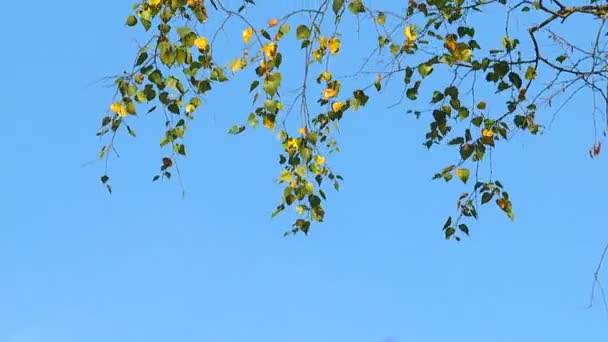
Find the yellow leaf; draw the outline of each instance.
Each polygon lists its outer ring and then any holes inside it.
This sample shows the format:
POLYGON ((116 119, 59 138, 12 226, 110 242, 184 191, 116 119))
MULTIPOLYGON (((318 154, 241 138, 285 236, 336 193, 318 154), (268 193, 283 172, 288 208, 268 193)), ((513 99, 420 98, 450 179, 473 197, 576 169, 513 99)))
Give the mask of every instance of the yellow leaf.
POLYGON ((451 39, 447 40, 446 40, 443 46, 451 52, 453 52, 456 48, 456 42, 454 40, 451 39))
POLYGON ((455 50, 452 51, 452 54, 457 61, 470 61, 472 56, 472 51, 468 46, 467 44, 462 43, 458 43, 455 50))
POLYGON ((277 45, 275 42, 272 42, 265 44, 262 49, 264 54, 269 60, 273 60, 276 54, 277 50, 277 45))
POLYGON ((155 7, 159 6, 162 2, 162 0, 149 0, 149 2, 148 2, 150 6, 155 7))
POLYGON ((113 112, 117 114, 121 117, 125 117, 129 115, 128 114, 127 108, 124 104, 117 102, 111 104, 110 109, 113 112))
POLYGON ((384 25, 386 21, 386 17, 384 13, 380 12, 377 17, 376 19, 376 23, 380 25, 384 25))
POLYGON ((536 69, 534 67, 530 66, 529 66, 526 71, 525 75, 525 79, 530 81, 535 79, 537 75, 536 69))
POLYGON ((412 25, 410 25, 406 27, 404 31, 404 34, 408 41, 414 41, 417 37, 417 35, 412 25))
POLYGON ((278 20, 275 18, 268 20, 268 26, 270 27, 274 27, 278 25, 278 20))
POLYGON ((324 36, 320 36, 319 38, 318 36, 319 45, 320 43, 320 48, 322 48, 322 49, 327 47, 327 38, 324 36))
POLYGON ((331 81, 332 77, 331 73, 329 71, 325 71, 320 75, 320 79, 325 81, 327 82, 331 81))
POLYGON ((110 109, 112 112, 117 113, 121 110, 120 109, 121 104, 117 102, 111 104, 110 109))
POLYGON ((241 70, 245 65, 245 63, 240 59, 235 59, 232 61, 231 68, 232 72, 234 73, 237 71, 241 70))
POLYGON ((493 137, 494 133, 492 130, 484 128, 482 131, 482 136, 485 137, 489 138, 493 137))
POLYGON ((242 38, 245 44, 249 43, 250 40, 254 33, 254 29, 250 27, 249 27, 242 31, 242 38))
POLYGON ((316 164, 321 165, 323 165, 325 163, 325 159, 324 157, 320 155, 316 155, 315 158, 315 160, 316 164))
POLYGON ((263 125, 270 130, 273 130, 275 126, 275 122, 274 117, 273 117, 269 115, 265 115, 263 118, 263 125))
POLYGON ((339 51, 341 44, 340 40, 336 38, 330 38, 328 42, 328 44, 329 50, 331 54, 337 54, 338 50, 339 51))
POLYGON ((324 50, 322 49, 317 49, 312 52, 314 60, 318 61, 322 61, 321 60, 324 54, 324 50))
POLYGON ((335 89, 331 88, 326 88, 328 89, 323 90, 322 95, 323 99, 326 100, 337 96, 337 92, 335 89))
POLYGON ((193 111, 197 108, 192 104, 188 104, 186 107, 185 111, 186 113, 190 113, 195 112, 193 111))
POLYGON ((308 134, 308 129, 305 125, 305 127, 300 128, 298 132, 300 133, 298 134, 304 135, 304 136, 308 134))
POLYGON ((298 144, 298 139, 292 138, 291 138, 287 140, 286 145, 286 149, 288 152, 292 152, 296 150, 298 148, 299 142, 298 144))
POLYGON ((287 170, 283 170, 280 175, 279 178, 279 182, 291 182, 293 177, 292 176, 291 172, 290 172, 287 170))
POLYGON ((332 111, 337 112, 341 111, 344 107, 345 106, 345 102, 339 101, 332 103, 332 107, 331 105, 332 111))
POLYGON ((207 38, 205 37, 197 37, 199 38, 195 39, 194 44, 198 49, 206 51, 209 47, 207 38))
POLYGON ((146 77, 142 74, 137 74, 134 78, 134 79, 137 84, 141 84, 144 80, 144 77, 146 77))

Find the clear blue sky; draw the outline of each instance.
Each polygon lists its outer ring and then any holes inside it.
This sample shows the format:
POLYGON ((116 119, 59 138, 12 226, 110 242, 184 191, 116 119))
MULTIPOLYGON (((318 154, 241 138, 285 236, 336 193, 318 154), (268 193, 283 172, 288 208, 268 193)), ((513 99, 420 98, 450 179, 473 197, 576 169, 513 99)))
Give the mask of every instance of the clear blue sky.
POLYGON ((330 160, 346 179, 341 192, 331 192, 326 223, 314 227, 311 235, 285 239, 281 236, 291 217, 269 218, 281 190, 274 182, 278 173, 276 140, 262 129, 236 138, 225 134, 229 126, 246 118, 250 99, 231 91, 216 91, 191 129, 190 156, 182 165, 187 194, 182 199, 177 182, 154 184, 150 181, 163 154, 156 146, 163 129, 156 117, 132 121, 139 133, 137 141, 123 136, 119 141, 121 159, 112 163, 113 196, 108 195, 97 181, 104 166, 94 160, 100 145, 94 134, 113 93, 96 80, 121 71, 131 62, 138 33, 123 26, 131 1, 6 1, 0 16, 4 32, 0 62, 4 152, 0 175, 0 342, 157 342, 173 341, 256 342, 519 341, 605 341, 608 336, 608 317, 600 306, 587 310, 592 274, 608 234, 605 226, 607 156, 592 161, 586 153, 593 140, 588 98, 578 98, 567 107, 547 135, 539 138, 520 136, 494 156, 497 171, 513 197, 517 219, 513 224, 493 209, 484 210, 480 222, 472 226, 472 236, 459 243, 443 241, 440 228, 462 186, 430 181, 433 172, 452 159, 442 151, 428 153, 420 144, 426 123, 405 115, 403 109, 386 110, 388 100, 378 101, 345 119, 339 136, 343 152, 330 160))

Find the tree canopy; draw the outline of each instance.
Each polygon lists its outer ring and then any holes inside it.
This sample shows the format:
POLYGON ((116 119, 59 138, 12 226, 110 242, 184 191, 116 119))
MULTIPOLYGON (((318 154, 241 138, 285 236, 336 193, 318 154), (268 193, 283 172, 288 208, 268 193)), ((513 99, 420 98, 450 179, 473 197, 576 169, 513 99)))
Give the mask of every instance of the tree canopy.
POLYGON ((276 177, 284 192, 271 216, 293 209, 294 221, 289 233, 308 232, 312 223, 324 221, 327 188, 339 189, 343 178, 331 166, 331 154, 340 151, 337 132, 351 112, 363 109, 369 101, 380 101, 385 87, 402 87, 401 95, 389 108, 406 112, 428 123, 428 128, 420 134, 421 143, 429 150, 443 144, 454 153, 445 167, 432 173, 433 178, 448 182, 455 179, 468 186, 468 191, 456 195, 457 211, 450 216, 448 207, 442 231, 447 239, 468 235, 470 221, 477 219, 481 205, 493 205, 511 219, 515 218, 512 200, 507 189, 494 175, 491 154, 522 134, 539 135, 566 103, 579 93, 591 94, 593 101, 583 112, 593 121, 596 129, 589 151, 591 158, 599 156, 607 120, 608 102, 606 21, 608 6, 597 1, 571 4, 565 1, 449 0, 411 0, 392 3, 367 0, 323 0, 281 5, 287 10, 260 18, 254 11, 255 1, 197 0, 144 0, 135 4, 125 25, 141 28, 146 39, 135 51, 133 67, 115 79, 116 96, 102 120, 98 135, 105 139, 99 156, 107 162, 101 181, 111 192, 108 163, 116 149, 115 138, 118 133, 136 136, 133 117, 159 111, 166 117, 160 143, 166 153, 153 180, 170 179, 178 170, 179 157, 186 157, 188 128, 208 97, 222 90, 221 84, 237 78, 247 78, 249 86, 243 92, 253 104, 252 110, 227 131, 234 136, 259 126, 278 136, 281 149, 276 177), (221 44, 232 57, 228 59, 217 57, 217 50, 225 36, 238 37, 239 44, 221 44), (571 33, 572 25, 584 25, 589 34, 582 38, 571 33), (376 39, 358 41, 346 38, 361 32, 374 35, 376 39), (287 81, 298 85, 295 96, 285 97, 287 81), (351 57, 347 66, 334 62, 343 53, 351 57), (480 20, 489 16, 496 25, 490 28, 480 20))

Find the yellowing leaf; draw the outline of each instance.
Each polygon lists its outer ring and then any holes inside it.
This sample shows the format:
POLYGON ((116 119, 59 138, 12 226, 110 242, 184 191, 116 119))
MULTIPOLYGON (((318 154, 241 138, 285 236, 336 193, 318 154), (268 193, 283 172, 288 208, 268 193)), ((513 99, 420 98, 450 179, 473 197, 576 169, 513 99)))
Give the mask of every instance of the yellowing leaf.
POLYGON ((345 102, 339 101, 332 103, 331 107, 332 109, 332 111, 337 112, 341 111, 344 107, 345 106, 345 102))
POLYGON ((233 73, 242 69, 245 65, 245 63, 240 59, 234 59, 231 64, 231 69, 233 73))
POLYGON ((404 34, 408 41, 414 41, 417 37, 417 35, 412 25, 410 25, 406 27, 404 31, 404 34))
POLYGON ((332 77, 332 75, 329 71, 325 71, 320 75, 319 79, 327 82, 331 81, 332 77))
POLYGON ((192 104, 188 104, 186 107, 185 111, 186 113, 190 113, 195 112, 193 111, 197 108, 192 104))
POLYGON ((319 165, 323 165, 325 162, 325 157, 318 155, 316 155, 315 158, 315 163, 319 165))
POLYGON ((275 126, 275 120, 274 116, 269 115, 265 115, 263 118, 263 125, 270 130, 273 130, 275 126))
POLYGON ((324 54, 324 50, 322 49, 317 49, 312 52, 313 58, 315 60, 319 62, 321 61, 324 54))
POLYGON ((113 112, 117 114, 121 117, 125 117, 129 115, 128 114, 127 108, 124 104, 117 102, 111 104, 110 109, 113 112))
POLYGON ((162 2, 162 0, 149 0, 149 2, 148 2, 150 6, 155 7, 159 6, 162 2))
POLYGON ((337 96, 337 92, 335 89, 331 88, 326 88, 328 89, 323 90, 322 95, 323 99, 326 100, 337 96))
POLYGON ((470 61, 472 57, 472 50, 467 46, 469 45, 462 43, 458 43, 453 51, 452 49, 452 54, 457 61, 470 61))
POLYGON ((318 36, 319 45, 320 43, 320 48, 322 48, 322 49, 327 47, 327 38, 324 36, 320 36, 319 38, 318 36))
POLYGON ((444 47, 450 51, 451 52, 452 52, 456 49, 456 45, 457 45, 455 41, 451 39, 444 41, 444 47))
POLYGON ((199 38, 195 39, 194 44, 198 49, 206 51, 209 47, 207 38, 205 37, 197 37, 199 38))
POLYGON ((308 129, 305 125, 305 127, 300 128, 298 132, 299 132, 299 134, 303 135, 307 135, 308 133, 308 129))
POLYGON ((265 44, 262 49, 264 54, 269 60, 273 60, 276 54, 277 49, 277 45, 275 42, 272 42, 265 44))
POLYGON ((245 44, 249 43, 250 40, 254 33, 254 29, 251 27, 249 27, 242 31, 242 38, 245 44))
POLYGON ((303 215, 305 211, 305 208, 302 206, 300 205, 296 207, 296 211, 299 215, 303 215))
POLYGON ((468 169, 464 168, 460 168, 455 171, 456 176, 464 183, 466 183, 468 180, 470 175, 470 171, 468 169))
POLYGON ((485 144, 489 145, 494 146, 494 140, 493 135, 494 137, 494 133, 492 130, 483 128, 485 129, 482 130, 482 136, 481 141, 485 144))
POLYGON ((377 17, 376 19, 376 23, 380 25, 384 25, 386 21, 386 17, 384 13, 382 12, 380 12, 377 17))
POLYGON ((291 182, 293 177, 289 170, 283 170, 280 175, 278 180, 280 181, 278 182, 291 182))
POLYGON ((536 77, 537 73, 535 68, 531 66, 529 66, 526 71, 525 75, 525 79, 528 80, 534 80, 536 77))
POLYGON ((331 54, 337 54, 338 50, 339 51, 341 44, 340 40, 336 38, 330 38, 328 42, 328 47, 331 54))
POLYGON ((110 110, 115 113, 118 113, 120 110, 121 104, 117 102, 110 104, 110 110))
POLYGON ((286 149, 288 152, 292 152, 296 150, 298 147, 299 146, 298 139, 292 138, 291 138, 287 140, 286 145, 286 149))
POLYGON ((270 27, 274 27, 278 25, 278 20, 275 18, 268 20, 268 26, 270 27))

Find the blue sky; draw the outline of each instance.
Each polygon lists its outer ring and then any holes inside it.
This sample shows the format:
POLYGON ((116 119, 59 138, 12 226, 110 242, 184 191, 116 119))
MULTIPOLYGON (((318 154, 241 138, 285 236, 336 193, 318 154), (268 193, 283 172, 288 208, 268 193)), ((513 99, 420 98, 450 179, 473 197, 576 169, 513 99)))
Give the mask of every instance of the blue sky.
POLYGON ((297 342, 476 341, 604 341, 608 336, 608 317, 599 304, 587 310, 592 274, 608 234, 604 228, 607 158, 591 160, 586 153, 594 139, 588 98, 581 96, 569 104, 543 137, 520 136, 494 155, 495 168, 513 197, 517 219, 513 224, 493 209, 483 210, 480 222, 472 226, 472 236, 459 243, 443 241, 440 228, 462 186, 430 181, 433 172, 451 160, 444 150, 427 152, 421 145, 426 122, 404 114, 405 109, 386 109, 389 100, 377 101, 344 120, 339 137, 343 151, 330 160, 346 179, 340 192, 330 192, 326 223, 314 226, 310 236, 281 237, 291 217, 269 218, 281 191, 276 183, 278 143, 263 129, 233 138, 225 134, 230 125, 245 120, 251 99, 236 100, 238 87, 215 92, 191 129, 190 157, 181 163, 187 194, 182 198, 178 183, 150 183, 163 154, 156 146, 163 129, 156 118, 134 120, 139 138, 120 137, 121 158, 111 163, 114 194, 109 196, 97 181, 104 167, 94 159, 101 144, 94 134, 113 93, 97 80, 125 69, 131 61, 138 33, 123 27, 131 3, 117 0, 80 2, 67 0, 51 2, 7 2, 0 16, 5 35, 0 61, 4 82, 0 85, 5 149, 0 176, 2 223, 0 227, 0 341, 8 342, 279 341, 297 342))

